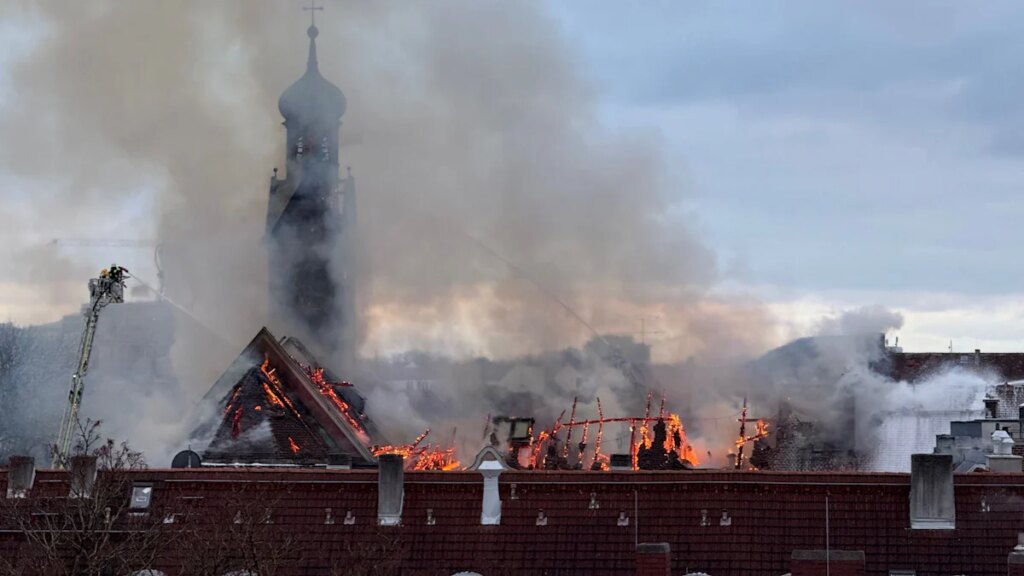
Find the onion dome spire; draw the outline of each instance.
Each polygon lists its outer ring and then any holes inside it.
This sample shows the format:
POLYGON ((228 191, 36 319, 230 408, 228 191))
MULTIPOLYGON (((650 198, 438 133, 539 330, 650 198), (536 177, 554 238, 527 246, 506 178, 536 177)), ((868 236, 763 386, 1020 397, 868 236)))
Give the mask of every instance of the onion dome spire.
POLYGON ((345 111, 347 102, 341 90, 322 76, 318 68, 316 41, 319 31, 313 23, 306 32, 309 39, 309 50, 305 74, 288 88, 281 96, 278 103, 280 112, 287 122, 296 121, 303 123, 311 121, 339 120, 345 111))

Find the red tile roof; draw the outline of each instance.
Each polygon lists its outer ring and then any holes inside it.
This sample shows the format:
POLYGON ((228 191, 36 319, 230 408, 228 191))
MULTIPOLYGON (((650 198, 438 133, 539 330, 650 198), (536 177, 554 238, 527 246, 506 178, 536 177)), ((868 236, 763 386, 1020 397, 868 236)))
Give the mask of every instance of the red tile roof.
MULTIPOLYGON (((256 501, 270 509, 276 526, 298 537, 286 574, 326 573, 332 563, 345 563, 354 545, 372 546, 382 529, 402 541, 402 574, 450 574, 464 569, 493 574, 500 568, 515 574, 631 574, 635 569, 636 542, 669 542, 673 573, 702 571, 712 575, 778 575, 788 572, 793 551, 825 549, 825 498, 829 498, 830 548, 865 552, 866 574, 887 574, 889 569, 910 568, 921 574, 1006 574, 1008 554, 1017 541, 1024 501, 1024 475, 964 475, 956 477, 956 530, 909 530, 909 474, 857 473, 699 472, 507 472, 501 475, 502 518, 500 526, 480 526, 483 483, 479 473, 406 472, 403 526, 391 529, 376 528, 377 477, 375 471, 318 471, 303 469, 186 469, 138 471, 137 479, 154 482, 154 499, 200 522, 214 523, 232 515, 233 495, 256 501), (543 527, 535 522, 541 509, 549 519, 543 527), (618 526, 620 511, 630 517, 628 526, 618 526), (342 521, 349 512, 356 519, 353 525, 342 521), (732 523, 721 525, 723 510, 732 523), (436 522, 428 524, 428 509, 436 522), (328 508, 334 523, 327 523, 328 508)), ((42 470, 35 479, 38 490, 66 494, 66 474, 42 470)), ((175 574, 174 558, 156 567, 175 574)), ((5 493, 6 472, 0 480, 0 494, 5 493)))
POLYGON ((960 367, 992 374, 995 378, 1001 381, 1024 379, 1024 353, 917 353, 889 352, 888 375, 895 380, 913 382, 924 379, 939 371, 955 367, 960 367))

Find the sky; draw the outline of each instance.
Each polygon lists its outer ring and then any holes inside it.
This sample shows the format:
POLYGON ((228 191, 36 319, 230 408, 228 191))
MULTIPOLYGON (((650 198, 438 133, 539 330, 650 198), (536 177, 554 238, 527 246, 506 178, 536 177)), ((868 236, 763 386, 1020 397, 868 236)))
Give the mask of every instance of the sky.
POLYGON ((647 2, 623 11, 617 2, 549 3, 601 99, 602 118, 609 124, 658 131, 682 180, 692 186, 692 207, 706 241, 714 248, 725 273, 722 289, 749 289, 799 327, 832 310, 879 304, 904 313, 901 346, 919 350, 968 349, 1019 350, 1024 345, 1022 271, 1016 238, 1024 207, 1018 200, 1024 177, 1024 77, 1020 70, 1024 6, 1010 2, 976 4, 957 2, 647 2))
MULTIPOLYGON (((899 344, 911 350, 973 350, 1024 350, 1024 261, 1018 257, 1018 227, 1024 208, 1017 200, 1024 173, 1024 84, 1019 63, 1024 55, 1024 6, 1010 2, 763 2, 657 1, 629 4, 599 0, 543 3, 598 104, 598 121, 614 130, 641 131, 657 139, 681 188, 677 210, 692 222, 717 259, 721 273, 714 289, 724 294, 749 294, 767 304, 791 336, 813 332, 820 318, 863 306, 882 305, 904 315, 899 344)), ((16 221, 15 243, 41 245, 58 236, 144 238, 154 220, 146 184, 139 182, 137 196, 98 222, 24 222, 22 216, 50 193, 44 185, 1 173, 0 186, 6 221, 16 221)), ((61 286, 68 295, 62 306, 40 305, 39 286, 20 281, 17 271, 0 263, 0 319, 24 324, 51 320, 77 308, 75 287, 61 286)), ((0 20, 0 107, 14 89, 5 71, 47 33, 44 23, 0 20)), ((92 253, 68 248, 68 258, 93 259, 92 253)), ((658 332, 656 318, 646 328, 658 332)))

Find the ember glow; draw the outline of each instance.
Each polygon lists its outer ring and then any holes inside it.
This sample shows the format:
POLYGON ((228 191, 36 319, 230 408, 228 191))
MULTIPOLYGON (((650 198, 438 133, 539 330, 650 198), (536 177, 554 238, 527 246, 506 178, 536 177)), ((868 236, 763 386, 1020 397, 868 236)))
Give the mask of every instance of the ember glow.
POLYGON ((768 424, 762 419, 757 419, 755 426, 755 434, 737 438, 735 445, 737 449, 741 448, 744 444, 765 438, 768 436, 768 424))
POLYGON ((289 446, 293 454, 297 454, 300 450, 300 446, 295 442, 293 438, 289 436, 288 438, 289 444, 289 446))
POLYGON ((310 380, 319 386, 353 386, 350 382, 343 381, 341 382, 327 382, 324 375, 324 368, 320 367, 314 367, 302 365, 303 370, 305 371, 310 380))
POLYGON ((448 471, 461 469, 461 464, 456 457, 454 445, 446 448, 429 444, 421 446, 421 444, 430 432, 429 428, 422 433, 410 444, 398 446, 386 445, 373 447, 371 451, 376 457, 385 454, 396 454, 404 457, 409 468, 413 470, 431 470, 448 471))
POLYGON ((301 420, 301 416, 284 393, 282 384, 276 373, 276 368, 270 367, 269 355, 266 355, 264 361, 259 368, 270 384, 263 382, 263 387, 268 401, 272 404, 280 408, 287 407, 297 417, 301 420))
POLYGON ((231 411, 241 392, 241 386, 236 386, 234 391, 231 396, 224 409, 224 414, 228 414, 231 411))
POLYGON ((344 382, 339 384, 327 382, 324 377, 324 372, 323 368, 314 368, 302 366, 310 380, 316 385, 319 392, 330 401, 359 437, 364 444, 369 444, 370 440, 364 426, 354 414, 356 414, 349 404, 335 391, 334 386, 338 385, 343 386, 350 386, 351 384, 344 382))
MULTIPOLYGON (((690 465, 700 464, 694 449, 687 439, 686 431, 678 414, 666 412, 663 398, 656 415, 652 414, 653 395, 648 393, 645 415, 641 417, 605 417, 600 399, 597 399, 598 419, 576 419, 575 404, 568 422, 563 422, 564 412, 549 429, 541 431, 537 437, 532 439, 530 454, 526 467, 532 469, 538 468, 583 469, 587 459, 589 430, 591 425, 597 425, 597 437, 593 451, 589 457, 590 469, 601 470, 608 468, 608 456, 601 453, 601 441, 605 424, 627 424, 630 432, 629 452, 633 469, 639 469, 639 458, 641 450, 650 450, 660 431, 652 434, 652 424, 663 423, 665 430, 665 437, 660 447, 667 454, 690 465), (576 446, 577 454, 572 454, 573 430, 576 426, 582 428, 581 439, 576 446), (558 434, 562 427, 566 429, 564 444, 558 434), (552 454, 560 456, 555 463, 551 461, 552 454)), ((759 433, 766 434, 767 427, 759 426, 759 433)))
POLYGON ((240 405, 235 411, 232 418, 232 423, 231 434, 233 438, 238 438, 241 432, 241 421, 243 413, 243 409, 240 405))

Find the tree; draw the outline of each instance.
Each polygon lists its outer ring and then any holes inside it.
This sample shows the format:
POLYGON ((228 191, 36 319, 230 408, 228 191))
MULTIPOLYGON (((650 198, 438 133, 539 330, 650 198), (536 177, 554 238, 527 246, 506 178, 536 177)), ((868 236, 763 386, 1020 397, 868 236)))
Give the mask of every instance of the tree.
POLYGON ((15 419, 4 411, 12 410, 15 403, 15 373, 23 356, 24 341, 21 329, 9 323, 0 323, 0 460, 9 451, 14 442, 15 431, 12 423, 15 419))
POLYGON ((357 543, 347 542, 345 546, 346 557, 344 561, 335 564, 330 571, 330 576, 397 576, 400 572, 401 563, 405 554, 405 546, 399 535, 395 533, 393 529, 378 527, 370 539, 361 541, 357 543))
POLYGON ((221 576, 225 574, 250 574, 262 576, 276 576, 289 561, 296 559, 294 534, 275 522, 275 511, 283 508, 288 490, 275 490, 273 486, 253 483, 241 483, 234 486, 224 500, 210 503, 211 508, 184 515, 181 521, 181 545, 187 553, 180 562, 180 575, 185 576, 221 576))
POLYGON ((39 575, 96 576, 131 574, 152 567, 164 549, 173 543, 175 534, 166 528, 161 512, 155 504, 144 508, 132 508, 134 472, 146 468, 144 458, 125 443, 118 444, 110 438, 100 443, 99 422, 87 421, 84 425, 79 423, 74 458, 84 465, 95 461, 95 468, 85 466, 71 471, 69 490, 62 485, 36 486, 25 498, 5 498, 0 513, 0 523, 14 527, 23 539, 15 555, 0 559, 0 575, 29 576, 39 575))

